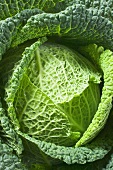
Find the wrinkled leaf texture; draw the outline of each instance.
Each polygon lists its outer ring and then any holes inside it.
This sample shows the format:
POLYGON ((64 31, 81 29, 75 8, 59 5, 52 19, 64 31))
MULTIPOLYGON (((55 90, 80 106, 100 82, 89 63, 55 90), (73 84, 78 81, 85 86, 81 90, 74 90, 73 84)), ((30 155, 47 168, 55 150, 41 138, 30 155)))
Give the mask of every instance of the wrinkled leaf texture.
MULTIPOLYGON (((59 3, 59 1, 43 1, 41 5, 41 3, 36 4, 37 6, 35 6, 35 2, 30 5, 31 1, 25 4, 24 1, 19 1, 19 3, 15 2, 10 4, 9 1, 1 1, 0 5, 1 19, 6 18, 6 20, 0 22, 0 57, 9 49, 11 45, 14 46, 20 44, 25 41, 29 39, 36 38, 46 35, 50 36, 57 35, 63 36, 65 43, 72 42, 76 42, 80 44, 85 42, 90 43, 96 43, 105 47, 112 49, 112 37, 113 33, 112 14, 113 9, 112 8, 113 3, 111 0, 107 1, 100 1, 102 2, 96 1, 83 1, 77 0, 79 1, 63 1, 59 3), (51 9, 51 5, 52 3, 53 9, 52 8, 53 14, 47 14, 43 12, 45 4, 50 4, 49 8, 47 10, 51 9), (59 11, 59 9, 64 9, 62 8, 68 7, 63 11, 59 11), (43 10, 35 9, 38 7, 43 10), (12 10, 14 6, 15 7, 15 11, 12 10), (25 8, 34 8, 33 10, 25 8), (7 17, 11 16, 11 18, 7 18, 7 17), (55 14, 54 12, 59 12, 55 14), (22 11, 23 9, 27 10, 22 11), (21 12, 17 14, 17 12, 21 12), (31 34, 28 33, 31 32, 31 34)), ((107 134, 103 130, 103 135, 99 137, 105 142, 100 142, 101 140, 100 138, 96 145, 100 147, 96 150, 95 149, 95 144, 89 145, 87 146, 94 146, 93 152, 87 151, 87 147, 85 147, 87 155, 83 157, 82 161, 88 162, 88 153, 92 154, 96 151, 99 155, 99 159, 101 158, 106 154, 108 153, 111 148, 112 135, 111 127, 107 134)), ((2 122, 0 125, 1 129, 1 133, 4 139, 10 138, 10 133, 8 136, 7 130, 2 129, 2 122)), ((106 65, 101 65, 105 70, 105 77, 106 81, 110 82, 109 79, 109 73, 113 70, 109 70, 107 75, 107 69, 105 69, 106 65)), ((3 89, 4 81, 7 82, 8 77, 3 78, 6 74, 2 70, 3 75, 0 75, 2 77, 1 81, 3 84, 0 85, 3 89)), ((69 160, 68 153, 67 156, 62 156, 61 159, 66 160, 67 163, 72 163, 72 161, 76 162, 76 160, 69 160)), ((50 152, 45 149, 50 147, 47 144, 45 148, 40 145, 41 149, 46 150, 50 156, 54 152, 50 152)), ((98 158, 91 160, 92 156, 89 157, 89 161, 93 161, 98 158)), ((109 165, 105 168, 112 168, 109 162, 109 165)), ((108 67, 110 63, 112 69, 112 62, 108 62, 108 67)), ((7 111, 5 110, 4 114, 6 114, 6 120, 7 118, 7 111)), ((4 169, 7 169, 7 165, 3 166, 4 169)), ((111 84, 106 84, 109 88, 111 84)), ((9 155, 14 155, 11 151, 9 155)), ((1 116, 3 111, 1 108, 1 116)), ((13 61, 11 62, 13 66, 14 65, 13 61)), ((84 150, 81 146, 81 150, 84 150)), ((71 166, 72 169, 75 166, 71 166)), ((13 127, 9 126, 11 129, 13 127)), ((84 169, 89 166, 84 167, 84 169)), ((3 94, 0 96, 3 97, 3 94)), ((10 67, 10 63, 8 66, 10 67)), ((109 94, 111 95, 111 91, 109 94)), ((13 133, 15 134, 15 130, 13 133)), ((4 160, 7 158, 3 158, 4 160)), ((111 56, 111 54, 108 55, 111 56)), ((6 68, 7 71, 7 65, 6 68)), ((3 93, 3 91, 0 92, 3 93)))

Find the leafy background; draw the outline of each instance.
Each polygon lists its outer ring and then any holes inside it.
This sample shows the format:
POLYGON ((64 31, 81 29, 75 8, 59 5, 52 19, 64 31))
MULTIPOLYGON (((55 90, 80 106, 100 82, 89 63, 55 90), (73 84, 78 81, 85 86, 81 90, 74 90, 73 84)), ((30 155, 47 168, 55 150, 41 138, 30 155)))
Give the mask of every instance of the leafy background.
MULTIPOLYGON (((74 1, 69 0, 63 1, 65 0, 58 1, 58 0, 30 1, 16 1, 0 0, 0 16, 1 20, 8 18, 4 21, 0 21, 0 56, 6 52, 10 47, 15 45, 21 43, 29 37, 32 38, 43 36, 44 32, 49 36, 51 32, 55 37, 58 42, 65 41, 66 44, 72 42, 73 45, 73 40, 79 39, 79 43, 84 43, 88 38, 87 42, 93 43, 96 42, 100 45, 103 45, 108 48, 113 49, 112 34, 113 36, 113 1, 111 0, 97 1, 99 0, 72 0, 74 1), (42 33, 35 35, 36 34, 29 35, 29 33, 33 28, 36 32, 36 29, 33 24, 33 18, 26 23, 31 16, 37 14, 42 14, 40 18, 34 16, 36 27, 39 26, 42 33), (45 30, 41 30, 42 26, 37 24, 42 20, 44 16, 46 25, 45 30), (76 10, 74 14, 75 23, 71 21, 69 15, 72 14, 72 9, 76 10), (46 12, 59 13, 58 15, 51 15, 49 14, 45 15, 41 10, 46 12), (56 38, 56 34, 59 34, 59 25, 61 28, 61 34, 59 35, 63 37, 56 38), (97 31, 93 34, 92 24, 97 31), (55 23, 57 18, 59 18, 60 23, 55 23), (67 6, 69 8, 64 12, 59 12, 64 10, 67 6), (71 29, 69 23, 73 25, 73 32, 71 29), (74 29, 74 24, 77 23, 77 28, 74 29), (29 9, 27 11, 21 12, 25 9, 29 9), (20 39, 24 36, 24 40, 20 39), (56 26, 53 29, 53 24, 56 26), (51 20, 48 20, 50 16, 51 20), (67 25, 63 24, 67 22, 67 25), (45 32, 49 30, 49 33, 45 32), (76 34, 73 34, 75 30, 76 34), (83 29, 85 26, 86 30, 83 29), (73 39, 70 38, 72 35, 73 39), (54 22, 49 22, 52 20, 54 22), (72 7, 76 4, 76 6, 72 7), (16 13, 20 12, 20 14, 16 13), (13 15, 18 14, 15 16, 13 15), (90 19, 93 18, 93 20, 90 19), (66 37, 63 36, 66 35, 66 37)), ((15 143, 14 139, 20 142, 14 131, 12 126, 11 126, 7 116, 5 116, 3 108, 5 108, 6 104, 2 102, 3 105, 0 108, 0 170, 26 169, 22 164, 20 159, 17 153, 12 148, 15 143)), ((58 165, 48 166, 40 164, 30 165, 35 163, 35 161, 29 158, 33 158, 31 153, 27 154, 25 150, 23 153, 22 161, 28 165, 27 169, 41 169, 54 169, 58 170, 69 169, 82 169, 89 170, 87 169, 108 170, 113 170, 113 155, 112 157, 113 150, 109 151, 110 144, 108 139, 112 140, 112 127, 108 128, 105 127, 106 135, 104 139, 104 143, 107 147, 107 141, 108 143, 108 153, 103 159, 90 163, 83 165, 76 164, 72 165, 68 165, 64 163, 60 163, 60 165, 56 160, 56 164, 58 163, 58 165)), ((2 88, 8 79, 7 72, 10 66, 10 71, 16 61, 16 57, 14 61, 12 55, 12 60, 11 62, 6 59, 10 64, 6 66, 4 61, 1 62, 0 73, 0 79, 2 83, 0 85, 2 90, 0 90, 1 102, 3 99, 4 92, 2 88), (1 70, 5 65, 6 71, 1 70)), ((108 122, 112 119, 112 113, 107 123, 112 125, 112 121, 108 122)), ((21 144, 17 145, 14 147, 21 146, 21 144)), ((21 149, 17 149, 19 153, 21 149)), ((8 73, 11 74, 12 71, 8 73)))

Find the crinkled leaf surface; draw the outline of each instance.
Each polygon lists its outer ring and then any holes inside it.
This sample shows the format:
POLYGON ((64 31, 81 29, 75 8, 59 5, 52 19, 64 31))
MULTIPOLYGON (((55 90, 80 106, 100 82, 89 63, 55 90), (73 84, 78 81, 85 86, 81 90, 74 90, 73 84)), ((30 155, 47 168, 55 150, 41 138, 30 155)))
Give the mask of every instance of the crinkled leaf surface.
MULTIPOLYGON (((73 148, 67 148, 58 146, 58 147, 53 144, 51 144, 37 140, 36 139, 25 134, 20 134, 24 137, 24 141, 25 140, 28 140, 28 144, 30 141, 35 144, 45 153, 54 158, 56 158, 60 159, 69 164, 72 163, 78 162, 79 163, 85 163, 88 161, 93 161, 100 158, 104 158, 102 157, 109 151, 108 144, 106 144, 107 146, 107 150, 105 145, 105 149, 102 141, 100 141, 100 143, 102 147, 98 148, 98 144, 95 146, 94 144, 94 150, 87 149, 87 147, 80 147, 73 150, 73 148), (84 160, 83 157, 81 158, 81 154, 83 155, 84 152, 84 160), (75 153, 77 154, 76 157, 72 155, 75 153), (53 148, 55 151, 55 152, 53 152, 53 148), (78 159, 79 156, 81 159, 78 159), (57 152, 56 152, 56 148, 57 148, 57 152), (95 156, 96 153, 96 158, 95 156), (92 155, 94 156, 91 156, 92 155)), ((40 61, 39 59, 42 57, 37 58, 37 56, 34 55, 33 51, 37 49, 36 46, 38 47, 38 43, 36 43, 36 44, 31 47, 26 49, 26 52, 25 52, 21 62, 17 64, 15 68, 15 72, 13 72, 13 75, 11 79, 10 78, 10 83, 9 87, 6 88, 8 96, 7 100, 9 107, 11 106, 12 108, 12 101, 14 101, 15 92, 16 92, 20 85, 20 83, 24 82, 25 78, 21 79, 23 74, 28 79, 26 83, 23 85, 23 89, 21 90, 24 90, 25 84, 27 87, 27 83, 32 85, 32 87, 35 87, 39 89, 39 86, 37 82, 38 82, 39 78, 38 76, 41 69, 43 65, 37 65, 38 67, 37 74, 35 71, 33 74, 33 70, 36 70, 36 65, 32 64, 34 63, 32 60, 31 65, 31 73, 30 75, 30 70, 25 69, 25 70, 23 70, 24 66, 26 68, 29 66, 29 59, 33 58, 32 59, 35 61, 40 61), (36 79, 36 83, 33 78, 32 80, 31 78, 34 73, 36 73, 37 77, 35 76, 37 80, 36 79), (18 73, 21 73, 21 76, 18 76, 18 73), (30 56, 32 53, 32 57, 30 56), (34 56, 33 55, 36 57, 32 58, 34 56), (13 93, 10 92, 13 91, 13 93), (16 85, 18 84, 19 86, 16 85), (21 69, 22 67, 22 71, 21 69), (29 76, 29 78, 27 77, 29 76), (33 47, 34 46, 34 49, 33 47), (29 55, 26 55, 27 54, 29 55), (19 71, 21 72, 18 72, 19 71), (27 75, 28 73, 28 76, 27 75), (11 87, 13 88, 10 88, 11 87)), ((97 81, 94 79, 94 76, 90 76, 90 83, 92 83, 97 81)), ((12 111, 10 107, 9 109, 10 113, 12 111)), ((19 93, 16 93, 16 97, 20 92, 19 90, 19 93)), ((111 142, 110 141, 109 146, 111 146, 111 142)), ((15 114, 13 111, 12 116, 15 114)), ((93 70, 94 72, 92 73, 95 73, 95 69, 93 70)), ((11 117, 12 121, 13 120, 12 118, 14 117, 11 117)), ((28 95, 32 95, 31 93, 28 95)), ((61 104, 60 102, 60 106, 61 108, 61 104)), ((99 80, 98 77, 97 80, 99 80)), ((26 144, 27 141, 25 141, 26 144)), ((31 146, 30 143, 29 146, 31 146)), ((44 70, 43 68, 42 71, 44 70)), ((40 52, 39 54, 41 54, 40 52)), ((33 148, 35 148, 34 146, 33 148)), ((24 97, 25 99, 25 96, 24 97)), ((22 105, 22 102, 21 103, 22 105)), ((30 118, 31 120, 31 117, 30 118)))
MULTIPOLYGON (((32 38, 36 37, 40 37, 46 35, 59 35, 64 36, 63 41, 67 40, 66 41, 74 43, 79 41, 79 43, 95 43, 103 45, 112 49, 113 37, 112 11, 112 7, 113 3, 111 0, 97 1, 98 0, 90 1, 83 1, 79 0, 75 1, 66 1, 67 6, 72 4, 72 5, 65 10, 56 14, 48 14, 41 11, 37 9, 33 10, 29 9, 21 12, 21 13, 16 15, 15 17, 9 18, 4 21, 0 21, 0 57, 8 49, 9 49, 11 44, 14 45, 18 44, 32 38), (77 4, 73 6, 73 3, 77 4), (31 17, 36 14, 38 15, 31 17)), ((92 131, 94 132, 96 128, 101 125, 104 124, 109 114, 109 112, 112 106, 112 75, 111 77, 112 69, 112 58, 110 53, 111 60, 107 65, 102 63, 100 64, 104 70, 103 70, 105 81, 105 87, 103 90, 103 95, 100 107, 102 106, 102 109, 99 110, 100 114, 98 114, 98 120, 97 122, 96 115, 94 120, 89 129, 89 138, 92 131), (91 128, 94 127, 94 131, 91 128), (94 126, 93 125, 98 125, 94 126)), ((41 1, 35 4, 35 1, 29 1, 24 3, 24 1, 19 1, 11 2, 2 0, 0 4, 0 9, 5 9, 1 11, 1 17, 5 17, 13 15, 18 11, 18 12, 26 8, 30 8, 39 7, 45 10, 44 5, 48 4, 52 4, 54 7, 56 1, 45 1, 41 1)), ((14 88, 15 84, 13 84, 9 92, 15 92, 14 88)), ((10 106, 11 102, 10 101, 8 107, 10 107, 9 111, 12 111, 10 106)), ((68 156, 65 160, 71 161, 68 156)), ((11 118, 13 117, 17 117, 13 113, 11 118)), ((14 98, 8 98, 13 101, 14 98)), ((62 159, 61 155, 58 157, 62 159)), ((64 3, 64 9, 65 7, 65 1, 64 3)), ((59 107, 64 106, 64 104, 59 107)), ((46 152, 46 148, 44 151, 46 152)), ((61 8, 62 9, 63 5, 61 8)), ((18 74, 17 75, 19 78, 18 74)))
POLYGON ((15 101, 15 105, 14 105, 20 125, 21 130, 26 133, 35 138, 46 141, 55 143, 61 145, 74 145, 81 135, 87 128, 91 121, 97 109, 100 98, 99 91, 100 75, 93 67, 90 62, 89 62, 81 56, 78 57, 76 53, 63 46, 53 45, 45 45, 36 50, 36 53, 34 59, 29 66, 28 70, 21 81, 20 86, 16 95, 15 101), (29 78, 25 75, 28 74, 29 78))
MULTIPOLYGON (((23 138, 25 148, 26 152, 24 156, 29 160, 29 159, 33 161, 32 162, 36 163, 40 162, 41 163, 45 162, 45 164, 52 165, 58 164, 58 159, 61 160, 67 164, 72 164, 76 163, 81 164, 85 164, 89 162, 93 162, 97 160, 102 159, 104 158, 106 154, 108 154, 111 149, 113 145, 113 133, 112 128, 113 130, 112 119, 113 115, 111 114, 105 127, 102 131, 93 141, 88 144, 81 147, 69 147, 59 146, 52 143, 41 141, 34 139, 34 138, 20 132, 18 132, 23 138), (44 153, 47 154, 45 157, 44 154, 44 153), (47 155, 51 156, 49 157, 47 157, 47 155), (54 160, 52 159, 53 157, 54 159, 54 160), (37 154, 38 152, 38 156, 37 154)), ((107 162, 108 161, 107 159, 105 164, 105 160, 104 162, 104 166, 107 162)), ((81 167, 85 167, 85 165, 83 166, 79 166, 81 167)), ((62 161, 59 161, 59 165, 61 162, 62 161)))
POLYGON ((34 86, 29 81, 28 77, 24 76, 23 79, 22 83, 19 89, 18 95, 16 99, 17 103, 15 105, 18 115, 17 116, 20 123, 20 127, 22 131, 30 135, 30 136, 34 136, 35 138, 39 138, 39 139, 53 142, 55 141, 60 144, 64 143, 66 144, 75 142, 73 140, 73 138, 71 142, 70 126, 69 122, 65 115, 54 103, 50 98, 39 89, 34 86), (68 138, 69 136, 70 140, 65 143, 66 138, 68 138))

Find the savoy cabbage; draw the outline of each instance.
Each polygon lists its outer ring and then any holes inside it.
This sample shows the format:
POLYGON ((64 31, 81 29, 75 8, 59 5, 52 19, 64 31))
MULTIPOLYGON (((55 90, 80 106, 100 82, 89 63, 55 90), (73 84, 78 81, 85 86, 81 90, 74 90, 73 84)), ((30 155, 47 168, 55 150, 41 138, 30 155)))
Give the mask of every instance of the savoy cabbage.
POLYGON ((101 169, 105 170, 113 168, 113 128, 112 124, 113 116, 112 106, 113 90, 113 37, 113 25, 112 21, 113 15, 113 4, 112 0, 106 0, 102 1, 96 0, 65 0, 24 1, 12 1, 4 0, 0 2, 0 60, 0 150, 0 170, 26 169, 35 170, 54 169, 58 170, 69 169, 101 169))

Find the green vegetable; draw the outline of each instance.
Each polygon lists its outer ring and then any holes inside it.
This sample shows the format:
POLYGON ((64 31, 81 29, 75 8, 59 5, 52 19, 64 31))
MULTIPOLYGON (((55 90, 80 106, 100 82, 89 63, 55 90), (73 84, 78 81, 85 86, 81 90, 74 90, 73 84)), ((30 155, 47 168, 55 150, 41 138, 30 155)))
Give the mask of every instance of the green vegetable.
POLYGON ((21 170, 19 169, 26 170, 25 166, 22 164, 20 159, 13 153, 13 149, 6 144, 5 145, 4 140, 3 142, 1 138, 0 141, 0 163, 1 161, 0 168, 1 170, 5 169, 9 169, 12 170, 14 169, 21 170))
MULTIPOLYGON (((59 145, 65 145, 69 146, 74 145, 90 124, 93 117, 96 112, 98 105, 100 101, 99 88, 98 84, 100 83, 100 76, 98 72, 94 70, 92 65, 86 60, 82 57, 78 56, 73 52, 63 46, 49 45, 45 45, 36 50, 35 57, 29 66, 28 73, 24 74, 20 84, 20 86, 16 95, 16 99, 14 99, 15 104, 14 105, 21 130, 26 133, 35 138, 49 142, 55 143, 59 145)), ((8 96, 7 101, 9 101, 9 93, 8 96)), ((8 89, 9 92, 11 85, 8 89)))
POLYGON ((113 87, 113 40, 113 27, 112 18, 113 8, 112 10, 113 3, 111 0, 98 2, 100 1, 62 0, 28 1, 15 1, 11 2, 7 1, 0 1, 0 54, 0 150, 0 169, 31 169, 29 170, 38 169, 94 169, 112 169, 112 165, 113 129, 112 125, 113 115, 112 109, 113 87))

